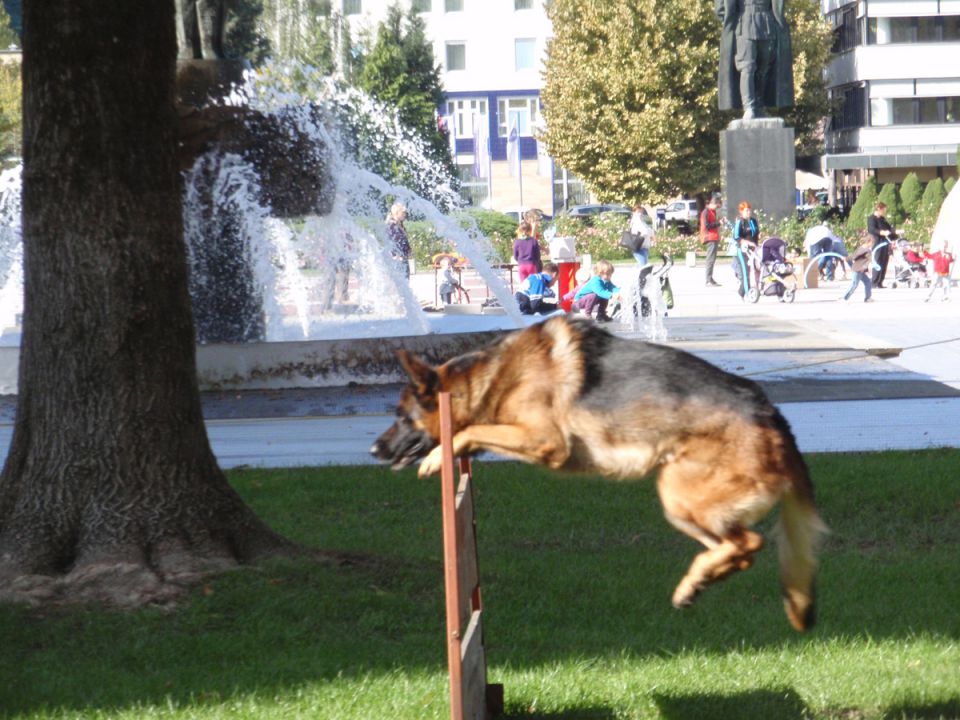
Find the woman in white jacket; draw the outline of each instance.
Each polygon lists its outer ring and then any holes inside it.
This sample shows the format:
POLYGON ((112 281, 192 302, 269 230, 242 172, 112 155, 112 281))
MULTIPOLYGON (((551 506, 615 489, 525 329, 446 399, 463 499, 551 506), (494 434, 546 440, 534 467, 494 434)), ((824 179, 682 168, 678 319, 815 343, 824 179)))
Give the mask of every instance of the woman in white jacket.
POLYGON ((643 239, 642 245, 638 245, 633 254, 638 263, 642 266, 648 264, 649 250, 654 231, 644 218, 646 214, 642 206, 638 204, 634 206, 630 221, 630 232, 635 238, 642 237, 643 239))

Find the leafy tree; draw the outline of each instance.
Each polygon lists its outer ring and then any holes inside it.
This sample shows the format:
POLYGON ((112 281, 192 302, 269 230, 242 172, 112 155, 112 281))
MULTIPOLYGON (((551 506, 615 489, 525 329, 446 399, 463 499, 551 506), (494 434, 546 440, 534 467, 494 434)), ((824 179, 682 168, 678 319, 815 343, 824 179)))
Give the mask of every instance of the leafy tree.
POLYGON ((878 194, 877 185, 875 177, 869 176, 865 182, 851 210, 847 220, 847 225, 854 230, 866 230, 867 218, 873 211, 878 198, 878 194))
POLYGON ((131 3, 127 0, 51 0, 24 3, 24 158, 23 181, 24 308, 16 418, 10 449, 0 477, 0 594, 8 598, 102 600, 126 605, 170 601, 190 579, 204 573, 295 549, 265 526, 231 489, 211 450, 200 407, 182 220, 182 185, 178 163, 175 94, 176 46, 173 3, 131 3))
POLYGON ((232 0, 228 9, 228 20, 226 28, 225 51, 230 56, 248 59, 255 65, 262 63, 270 54, 270 44, 268 39, 259 32, 259 22, 264 10, 262 0, 232 0))
POLYGON ((21 155, 22 141, 22 97, 21 68, 19 63, 5 63, 0 65, 0 157, 5 158, 15 157, 21 155))
POLYGON ((945 195, 949 195, 950 194, 957 182, 957 178, 953 177, 949 177, 944 184, 945 195))
POLYGON ((877 199, 882 202, 887 206, 887 213, 889 221, 898 226, 904 220, 904 214, 903 205, 901 201, 900 195, 894 183, 886 183, 882 187, 877 199))
MULTIPOLYGON (((719 132, 732 115, 720 113, 717 106, 717 75, 720 25, 714 14, 713 4, 696 0, 638 0, 628 3, 603 3, 592 0, 555 0, 546 6, 555 34, 548 47, 543 96, 546 127, 544 138, 552 155, 565 167, 586 180, 602 199, 617 199, 629 202, 670 197, 682 192, 705 191, 718 185, 719 132)), ((799 0, 789 5, 793 36, 796 107, 783 113, 797 130, 797 149, 805 153, 819 144, 815 135, 828 111, 822 73, 831 42, 830 29, 813 0, 799 0)))
POLYGON ((411 9, 405 15, 397 4, 388 7, 386 19, 378 26, 374 45, 364 59, 363 68, 358 79, 358 86, 375 98, 396 108, 400 122, 415 131, 424 141, 429 156, 452 169, 453 163, 449 151, 449 137, 437 126, 436 113, 445 96, 440 78, 440 67, 435 62, 431 44, 426 38, 424 22, 418 13, 411 9))
POLYGON ((0 3, 0 48, 8 48, 12 46, 21 47, 21 40, 12 26, 12 20, 3 3, 0 3))
POLYGON ((911 172, 905 178, 900 188, 900 196, 904 212, 911 217, 915 214, 922 195, 922 187, 916 172, 911 172))

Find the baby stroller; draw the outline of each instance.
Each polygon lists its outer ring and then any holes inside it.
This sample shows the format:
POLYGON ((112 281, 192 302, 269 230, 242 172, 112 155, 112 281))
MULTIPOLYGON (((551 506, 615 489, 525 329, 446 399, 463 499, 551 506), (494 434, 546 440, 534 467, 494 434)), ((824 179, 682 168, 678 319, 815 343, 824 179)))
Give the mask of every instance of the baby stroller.
POLYGON ((893 280, 891 287, 896 288, 899 284, 911 288, 919 288, 926 285, 927 278, 926 265, 922 258, 910 252, 910 243, 905 239, 901 238, 895 241, 892 252, 893 280), (916 258, 913 262, 909 259, 908 254, 916 258))
POLYGON ((755 304, 762 295, 777 295, 781 302, 792 303, 795 299, 797 284, 793 264, 786 259, 786 241, 777 237, 769 237, 757 248, 746 251, 745 258, 748 269, 742 281, 746 287, 745 298, 755 304), (748 268, 758 268, 759 283, 753 283, 754 273, 750 272, 748 268))
POLYGON ((631 299, 624 298, 616 303, 610 315, 612 319, 622 322, 628 320, 631 314, 634 320, 651 317, 656 311, 665 314, 665 310, 673 309, 674 303, 673 293, 669 278, 669 271, 673 265, 673 259, 669 254, 663 253, 660 267, 648 264, 640 268, 636 289, 631 299), (645 292, 647 284, 655 279, 660 291, 658 295, 653 295, 653 303, 651 299, 651 293, 645 292))

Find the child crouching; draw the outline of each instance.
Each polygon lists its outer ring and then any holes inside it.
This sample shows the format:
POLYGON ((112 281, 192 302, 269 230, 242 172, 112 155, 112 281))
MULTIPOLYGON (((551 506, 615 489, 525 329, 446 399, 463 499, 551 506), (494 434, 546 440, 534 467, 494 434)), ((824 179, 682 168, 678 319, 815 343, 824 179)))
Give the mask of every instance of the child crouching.
POLYGON ((557 307, 556 297, 552 289, 558 274, 558 266, 552 262, 545 262, 542 272, 529 274, 523 281, 519 290, 515 295, 521 313, 529 315, 536 314, 544 314, 555 311, 557 307))
POLYGON ((600 322, 607 322, 611 320, 606 311, 610 299, 619 294, 620 289, 612 283, 611 279, 614 269, 613 264, 605 260, 599 260, 596 265, 596 274, 575 293, 574 306, 586 314, 591 316, 596 308, 596 319, 600 322))

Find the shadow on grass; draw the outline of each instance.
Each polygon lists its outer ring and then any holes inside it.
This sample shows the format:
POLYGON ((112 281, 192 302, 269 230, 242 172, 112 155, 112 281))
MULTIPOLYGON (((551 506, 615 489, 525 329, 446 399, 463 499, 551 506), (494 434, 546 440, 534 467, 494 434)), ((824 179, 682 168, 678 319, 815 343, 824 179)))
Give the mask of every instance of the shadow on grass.
MULTIPOLYGON (((960 541, 960 509, 953 479, 960 452, 941 452, 812 459, 820 502, 831 530, 820 576, 820 625, 807 637, 789 630, 779 597, 775 547, 765 548, 755 567, 707 590, 690 610, 672 610, 669 595, 699 548, 664 522, 653 483, 616 483, 558 476, 505 463, 487 464, 476 474, 481 576, 487 615, 484 625, 492 682, 499 682, 496 667, 548 668, 572 658, 657 657, 796 645, 827 638, 960 638, 960 622, 947 589, 960 585, 956 554, 960 541)), ((362 683, 399 671, 442 694, 445 669, 443 582, 438 487, 409 473, 393 474, 375 468, 235 474, 230 476, 251 506, 280 532, 312 546, 373 554, 384 562, 340 568, 297 561, 226 574, 206 582, 187 605, 172 614, 149 609, 124 615, 77 609, 46 613, 0 606, 0 716, 52 708, 93 711, 167 704, 188 709, 236 696, 260 694, 268 698, 299 688, 362 683)), ((759 690, 732 697, 661 695, 656 700, 665 718, 734 717, 741 707, 769 708, 753 717, 800 718, 803 707, 793 691, 759 690)), ((960 717, 957 701, 941 705, 890 708, 884 718, 960 717)), ((612 709, 590 705, 561 714, 535 717, 602 719, 615 716, 612 709)))
POLYGON ((693 695, 662 695, 654 694, 653 698, 663 720, 754 720, 758 718, 767 718, 779 720, 802 720, 811 716, 800 696, 791 687, 780 690, 757 690, 728 695, 699 694, 693 695))
POLYGON ((555 712, 546 712, 538 711, 515 713, 507 713, 501 716, 497 716, 498 720, 614 720, 618 715, 610 708, 578 708, 567 711, 555 712))
POLYGON ((955 698, 945 702, 926 705, 907 705, 890 707, 883 715, 884 720, 954 720, 960 717, 960 698, 955 698))

